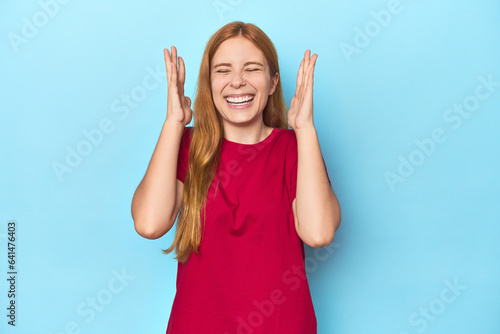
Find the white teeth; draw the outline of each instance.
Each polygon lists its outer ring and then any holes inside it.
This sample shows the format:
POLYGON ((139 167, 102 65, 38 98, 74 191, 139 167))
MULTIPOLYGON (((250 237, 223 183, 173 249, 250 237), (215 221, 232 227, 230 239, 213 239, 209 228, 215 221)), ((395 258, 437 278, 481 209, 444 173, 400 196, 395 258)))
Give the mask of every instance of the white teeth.
POLYGON ((233 103, 241 103, 249 101, 253 99, 253 96, 245 96, 243 97, 228 97, 226 98, 228 102, 233 103))

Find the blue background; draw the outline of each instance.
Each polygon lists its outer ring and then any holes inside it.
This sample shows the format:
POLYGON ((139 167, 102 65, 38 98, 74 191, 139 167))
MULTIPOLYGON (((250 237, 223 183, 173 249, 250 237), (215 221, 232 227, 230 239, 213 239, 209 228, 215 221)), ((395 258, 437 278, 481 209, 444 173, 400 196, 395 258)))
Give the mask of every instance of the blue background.
POLYGON ((135 232, 130 212, 131 198, 148 165, 166 115, 166 79, 163 49, 175 45, 187 65, 186 94, 192 98, 203 50, 210 36, 223 25, 235 19, 256 24, 268 34, 278 50, 282 83, 288 105, 294 92, 297 70, 306 48, 317 54, 314 91, 314 119, 329 175, 342 208, 342 223, 331 246, 322 250, 306 247, 308 277, 320 333, 358 334, 363 333, 500 333, 500 196, 499 157, 500 130, 500 2, 491 0, 395 1, 250 1, 246 0, 194 1, 76 1, 2 1, 0 5, 1 97, 1 166, 0 238, 2 278, 7 276, 7 222, 17 221, 17 327, 7 326, 7 279, 0 284, 2 333, 165 333, 175 290, 177 262, 160 251, 173 243, 173 231, 157 240, 145 240, 135 232), (67 165, 68 152, 79 149, 87 154, 58 176, 53 164, 67 165), (91 145, 84 133, 100 127, 107 131, 91 145), (469 110, 461 116, 452 107, 467 103, 469 110), (486 86, 480 81, 489 79, 497 84, 486 86), (130 107, 121 98, 132 95, 130 107))

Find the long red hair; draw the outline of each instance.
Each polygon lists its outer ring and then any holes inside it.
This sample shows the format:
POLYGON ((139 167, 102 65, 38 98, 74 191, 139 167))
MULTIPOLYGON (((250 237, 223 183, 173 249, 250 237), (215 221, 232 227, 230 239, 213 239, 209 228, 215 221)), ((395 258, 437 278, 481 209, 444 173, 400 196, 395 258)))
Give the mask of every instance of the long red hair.
MULTIPOLYGON (((221 43, 232 37, 243 36, 249 40, 262 51, 269 67, 271 78, 279 71, 278 57, 275 47, 267 35, 259 28, 253 24, 236 21, 227 24, 221 28, 211 37, 206 46, 202 59, 198 78, 196 95, 193 108, 194 123, 189 150, 189 162, 184 185, 183 201, 177 222, 175 237, 172 245, 162 253, 169 254, 175 247, 176 259, 183 263, 187 262, 192 250, 198 255, 198 249, 201 242, 201 210, 206 208, 206 198, 218 167, 224 135, 224 131, 222 119, 216 109, 212 98, 211 81, 211 66, 213 57, 221 43)), ((274 92, 269 98, 263 112, 263 123, 269 127, 287 129, 288 125, 286 117, 287 109, 284 98, 280 79, 274 92)))

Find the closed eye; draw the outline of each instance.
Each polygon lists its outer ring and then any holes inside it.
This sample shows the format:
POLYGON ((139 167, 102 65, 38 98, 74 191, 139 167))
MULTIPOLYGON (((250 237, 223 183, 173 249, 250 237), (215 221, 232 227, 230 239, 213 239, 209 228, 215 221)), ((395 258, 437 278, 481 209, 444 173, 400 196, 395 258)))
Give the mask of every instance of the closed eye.
MULTIPOLYGON (((253 69, 248 69, 245 71, 252 72, 259 71, 262 69, 258 68, 251 68, 253 69)), ((228 73, 231 71, 227 70, 217 70, 216 73, 228 73)))
MULTIPOLYGON (((227 73, 230 71, 226 70, 219 70, 215 72, 219 73, 227 73)), ((246 71, 255 72, 253 71, 258 71, 261 69, 254 68, 256 69, 249 69, 246 71)))

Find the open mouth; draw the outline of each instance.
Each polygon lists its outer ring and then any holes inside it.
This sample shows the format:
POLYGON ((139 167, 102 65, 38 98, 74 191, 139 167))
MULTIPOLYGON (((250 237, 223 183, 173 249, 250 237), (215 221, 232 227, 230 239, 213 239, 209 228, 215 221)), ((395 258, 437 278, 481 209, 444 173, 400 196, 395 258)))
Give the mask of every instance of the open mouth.
POLYGON ((236 97, 226 97, 226 100, 229 105, 234 106, 245 106, 251 104, 254 99, 254 96, 252 95, 246 95, 248 96, 236 97))

